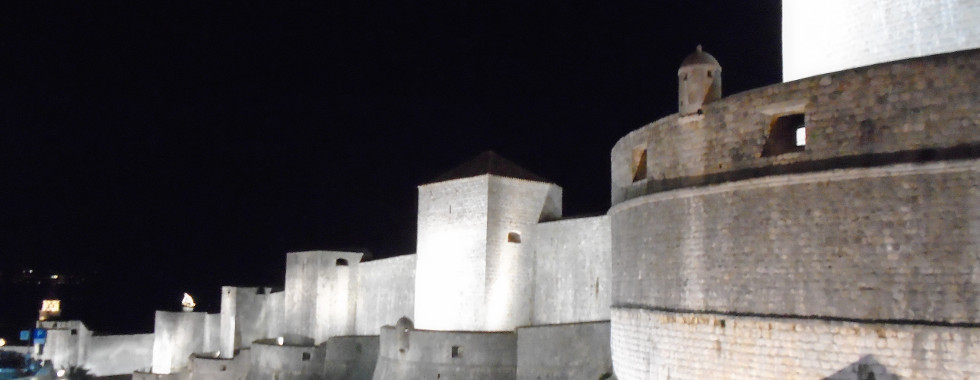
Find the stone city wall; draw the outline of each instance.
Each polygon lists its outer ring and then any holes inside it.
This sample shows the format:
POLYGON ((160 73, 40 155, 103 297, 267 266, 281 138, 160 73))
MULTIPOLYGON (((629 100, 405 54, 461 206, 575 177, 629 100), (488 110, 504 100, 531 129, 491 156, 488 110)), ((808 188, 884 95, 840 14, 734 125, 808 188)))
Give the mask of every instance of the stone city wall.
POLYGON ((563 220, 538 224, 528 229, 525 253, 533 257, 533 311, 531 324, 538 325, 608 320, 611 301, 611 235, 609 218, 605 216, 563 220))
POLYGON ((246 348, 241 350, 233 359, 217 358, 210 356, 198 355, 194 355, 190 358, 189 369, 184 375, 186 380, 244 380, 249 372, 250 358, 250 349, 246 348))
POLYGON ((152 372, 159 374, 166 374, 183 370, 187 367, 189 356, 194 353, 215 352, 219 351, 220 331, 220 315, 201 312, 177 312, 157 311, 155 318, 153 349, 152 372))
POLYGON ((675 114, 633 131, 618 141, 611 153, 612 204, 659 191, 773 175, 840 168, 980 155, 980 55, 980 49, 873 66, 765 87, 730 96, 706 105, 704 115, 680 118, 675 114), (804 112, 806 127, 806 146, 804 151, 762 157, 771 125, 778 116, 804 112), (645 178, 634 181, 634 154, 645 148, 645 178))
POLYGON ((412 254, 367 262, 360 264, 358 282, 358 296, 356 306, 356 324, 355 335, 379 335, 382 326, 393 323, 402 317, 414 318, 415 282, 416 255, 412 254))
POLYGON ((333 337, 326 343, 325 352, 324 368, 322 372, 322 378, 329 379, 360 380, 372 380, 379 353, 379 335, 372 336, 353 336, 333 337))
POLYGON ((377 366, 374 373, 374 380, 406 380, 429 379, 452 380, 504 380, 516 378, 517 355, 517 334, 499 332, 495 333, 438 331, 422 331, 418 330, 398 331, 394 326, 385 326, 381 332, 380 352, 377 366))
POLYGON ((486 278, 486 266, 472 264, 486 262, 487 228, 488 176, 484 175, 419 186, 417 260, 415 300, 415 316, 418 327, 429 329, 462 330, 480 329, 484 326, 486 278))
POLYGON ((234 350, 250 346, 253 341, 264 338, 278 336, 269 331, 270 325, 270 320, 282 320, 277 316, 282 313, 282 309, 274 309, 275 302, 270 302, 270 297, 274 297, 271 288, 263 287, 243 287, 223 286, 222 290, 221 313, 221 337, 220 354, 222 358, 232 358, 234 350))
POLYGON ((517 378, 523 380, 591 379, 601 379, 612 374, 612 366, 610 346, 610 321, 524 327, 517 329, 518 342, 517 378))
POLYGON ((97 335, 90 337, 84 366, 92 375, 99 376, 121 375, 131 373, 138 370, 148 371, 152 365, 154 334, 136 334, 132 335, 111 335, 103 336, 97 335))
POLYGON ((300 345, 278 345, 274 339, 256 341, 250 349, 250 369, 247 376, 247 380, 266 380, 270 379, 287 380, 312 380, 321 378, 320 374, 323 369, 324 361, 324 346, 300 345))
POLYGON ((282 334, 310 338, 321 343, 333 336, 350 335, 354 333, 357 271, 362 254, 354 252, 320 251, 296 252, 287 254, 285 289, 285 330, 282 334))
POLYGON ((616 205, 610 211, 613 235, 613 307, 638 306, 681 310, 835 317, 861 319, 980 323, 980 187, 980 160, 955 161, 840 170, 753 179, 720 185, 658 193, 616 205))
POLYGON ((534 255, 527 249, 524 234, 542 220, 554 220, 561 217, 561 205, 562 189, 555 185, 546 183, 506 177, 490 176, 488 184, 487 235, 486 278, 486 303, 482 308, 485 314, 483 325, 473 329, 479 331, 512 331, 518 326, 530 324, 532 309, 534 255))
POLYGON ((654 379, 811 379, 852 380, 877 379, 980 379, 980 328, 836 321, 812 319, 766 317, 762 318, 726 315, 664 312, 639 309, 614 308, 612 312, 612 346, 616 375, 621 380, 654 379))
POLYGON ((783 0, 782 44, 783 52, 783 76, 786 81, 877 63, 980 47, 980 3, 975 1, 947 0, 783 0))

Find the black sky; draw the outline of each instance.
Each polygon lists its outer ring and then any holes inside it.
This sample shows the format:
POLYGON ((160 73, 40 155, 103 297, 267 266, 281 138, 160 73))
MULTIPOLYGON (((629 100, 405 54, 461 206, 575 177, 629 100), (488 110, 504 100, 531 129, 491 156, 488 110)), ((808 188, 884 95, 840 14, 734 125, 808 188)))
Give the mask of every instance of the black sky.
POLYGON ((698 43, 721 61, 726 95, 780 81, 780 17, 778 1, 635 1, 590 2, 546 1, 352 2, 131 2, 27 2, 0 6, 0 272, 10 274, 27 267, 95 274, 113 302, 97 303, 99 310, 133 314, 139 323, 118 327, 86 313, 96 328, 151 331, 153 308, 176 308, 182 291, 193 291, 208 311, 217 311, 220 285, 274 285, 283 283, 285 252, 314 249, 368 249, 378 258, 415 251, 416 187, 489 148, 564 187, 565 215, 602 214, 609 206, 609 152, 618 137, 676 110, 677 65, 698 43))

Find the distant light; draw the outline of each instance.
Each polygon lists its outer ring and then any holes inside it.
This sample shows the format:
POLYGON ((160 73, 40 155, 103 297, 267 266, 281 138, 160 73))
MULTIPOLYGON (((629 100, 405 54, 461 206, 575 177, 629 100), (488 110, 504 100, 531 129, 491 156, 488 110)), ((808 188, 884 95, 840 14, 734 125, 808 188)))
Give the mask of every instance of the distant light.
POLYGON ((281 336, 276 339, 278 345, 282 346, 284 343, 284 337, 281 336))
POLYGON ((60 276, 56 274, 55 275, 51 275, 50 278, 53 279, 59 279, 60 276))
POLYGON ((64 377, 66 372, 64 369, 58 369, 56 373, 57 377, 64 377))
POLYGON ((2 338, 0 338, 0 347, 5 346, 6 344, 6 340, 2 338))
POLYGON ((181 301, 184 311, 193 311, 193 310, 196 305, 196 304, 193 299, 189 294, 185 292, 183 296, 182 303, 181 301))
POLYGON ((796 130, 796 146, 800 147, 801 146, 805 146, 806 144, 806 129, 805 127, 801 127, 796 130))

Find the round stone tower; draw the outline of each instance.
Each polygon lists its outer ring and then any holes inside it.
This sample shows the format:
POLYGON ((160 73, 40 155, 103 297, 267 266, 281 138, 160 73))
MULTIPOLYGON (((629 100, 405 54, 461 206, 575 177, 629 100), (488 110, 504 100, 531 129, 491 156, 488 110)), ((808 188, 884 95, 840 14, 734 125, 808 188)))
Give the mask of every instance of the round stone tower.
POLYGON ((718 61, 711 55, 703 51, 701 45, 698 45, 695 52, 686 57, 683 61, 678 71, 679 87, 679 111, 680 115, 701 114, 703 105, 721 98, 722 91, 721 84, 721 67, 718 61))

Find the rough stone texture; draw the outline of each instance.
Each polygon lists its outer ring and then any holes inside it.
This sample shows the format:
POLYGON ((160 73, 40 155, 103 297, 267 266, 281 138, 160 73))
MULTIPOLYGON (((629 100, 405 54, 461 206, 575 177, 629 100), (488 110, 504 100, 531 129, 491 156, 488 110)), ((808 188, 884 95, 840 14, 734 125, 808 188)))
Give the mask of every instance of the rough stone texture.
POLYGON ((322 372, 322 378, 331 379, 360 380, 372 380, 379 353, 379 336, 356 336, 334 337, 326 342, 324 368, 322 372))
POLYGON ((221 357, 226 359, 233 358, 234 350, 250 346, 251 342, 259 339, 278 336, 269 331, 270 320, 282 320, 276 316, 282 313, 282 309, 273 308, 276 302, 270 302, 272 289, 261 287, 241 287, 223 286, 222 290, 221 311, 221 344, 219 348, 221 357))
POLYGON ((47 337, 43 349, 36 359, 50 361, 55 368, 68 368, 85 363, 89 340, 91 339, 92 333, 81 321, 72 320, 68 321, 44 321, 38 322, 38 327, 47 329, 47 337))
POLYGON ((152 367, 152 351, 154 340, 154 334, 135 334, 133 335, 122 335, 94 336, 90 337, 86 356, 83 367, 88 369, 90 373, 96 376, 104 376, 128 374, 138 370, 147 371, 152 367))
POLYGON ((526 327, 517 329, 518 343, 518 353, 517 378, 524 380, 553 379, 601 379, 603 375, 612 375, 612 366, 610 346, 610 321, 526 327))
POLYGON ((324 346, 300 345, 277 345, 274 340, 262 340, 253 343, 250 349, 250 368, 246 380, 266 380, 270 379, 287 380, 312 380, 321 378, 320 373, 323 369, 325 353, 324 346))
POLYGON ((184 374, 184 379, 191 380, 245 380, 249 369, 250 359, 250 349, 242 349, 237 356, 232 359, 217 358, 205 356, 192 355, 189 362, 189 370, 184 374))
POLYGON ((218 350, 220 327, 220 316, 199 312, 176 312, 156 311, 153 348, 152 373, 167 374, 185 369, 188 363, 188 357, 194 353, 213 352, 218 350))
POLYGON ((495 333, 409 330, 400 332, 394 326, 385 326, 381 331, 378 363, 374 373, 374 380, 406 380, 429 379, 452 380, 458 379, 479 380, 504 380, 516 378, 517 355, 517 334, 500 332, 495 333), (457 347, 458 357, 453 357, 453 347, 457 347))
POLYGON ((980 113, 976 110, 980 101, 980 49, 913 60, 884 64, 765 87, 730 96, 704 106, 705 115, 679 118, 675 113, 628 134, 617 142, 611 153, 612 205, 636 197, 673 188, 695 186, 767 175, 827 169, 843 165, 875 164, 875 160, 927 158, 931 153, 915 154, 923 149, 947 149, 972 145, 974 154, 980 141, 980 113), (795 112, 806 113, 807 144, 804 151, 766 157, 760 157, 774 117, 795 112), (647 151, 647 179, 633 183, 631 169, 633 150, 644 146, 647 151), (893 157, 887 156, 909 151, 913 153, 893 157))
POLYGON ((890 379, 980 379, 980 329, 963 328, 917 325, 862 323, 790 318, 761 318, 721 315, 661 312, 638 309, 614 308, 612 312, 612 346, 614 365, 619 379, 830 379, 838 380, 890 379))
POLYGON ((526 234, 525 253, 534 257, 533 270, 533 311, 531 325, 537 325, 608 320, 611 301, 611 265, 610 260, 611 242, 610 220, 605 216, 540 223, 530 228, 526 234))
POLYGON ((418 235, 418 259, 416 276, 415 313, 417 327, 427 329, 480 331, 509 330, 530 320, 529 284, 530 280, 529 265, 533 263, 521 251, 520 244, 507 241, 510 232, 518 233, 539 221, 560 217, 561 189, 552 184, 488 175, 475 176, 419 186, 418 235))
POLYGON ((413 254, 368 262, 361 263, 359 270, 356 310, 356 326, 355 333, 359 335, 379 335, 382 326, 392 323, 404 316, 414 319, 415 281, 415 272, 417 256, 413 254))
POLYGON ((285 289, 285 335, 313 338, 315 342, 324 342, 332 336, 353 335, 355 320, 357 270, 362 254, 353 252, 317 251, 288 253, 287 257, 285 289), (347 265, 338 265, 341 259, 346 261, 347 265))
POLYGON ((643 305, 657 308, 887 320, 924 320, 942 322, 980 323, 980 169, 978 160, 840 170, 766 178, 656 194, 619 204, 612 209, 614 257, 614 305, 643 305))
POLYGON ((786 81, 877 63, 980 47, 980 2, 963 0, 783 0, 782 46, 783 50, 783 76, 786 81))

